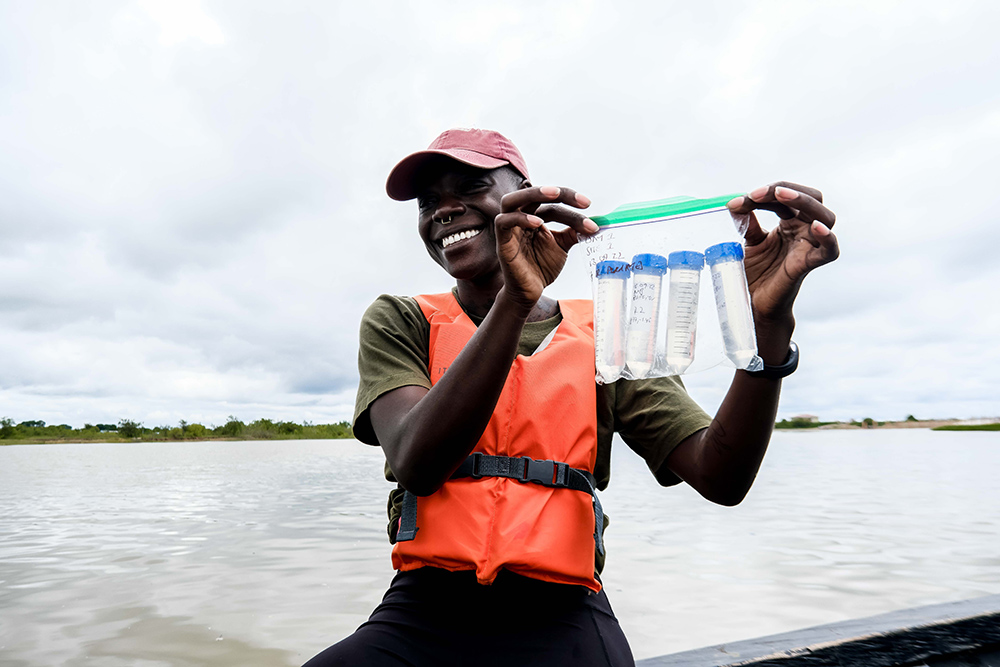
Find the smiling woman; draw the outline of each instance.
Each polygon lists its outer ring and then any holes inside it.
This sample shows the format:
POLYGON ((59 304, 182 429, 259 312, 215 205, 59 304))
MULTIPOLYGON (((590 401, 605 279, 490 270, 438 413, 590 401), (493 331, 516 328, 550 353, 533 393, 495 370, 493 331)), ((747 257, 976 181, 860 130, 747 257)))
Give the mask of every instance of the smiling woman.
POLYGON ((528 182, 510 169, 502 167, 487 171, 448 160, 434 159, 425 165, 418 191, 418 229, 430 256, 454 278, 494 282, 499 276, 499 266, 495 249, 496 239, 492 223, 500 212, 502 196, 514 188, 528 182))
MULTIPOLYGON (((361 441, 384 449, 388 479, 399 484, 390 495, 388 528, 396 577, 378 609, 353 635, 310 660, 310 667, 339 664, 406 665, 631 665, 634 659, 598 576, 604 564, 603 532, 607 522, 596 492, 609 484, 611 435, 617 430, 665 487, 684 480, 712 501, 729 506, 741 502, 756 475, 773 427, 781 372, 752 376, 740 370, 718 415, 713 421, 689 398, 676 377, 595 385, 593 315, 591 301, 554 301, 542 293, 559 275, 580 235, 596 233, 597 225, 582 213, 590 199, 566 187, 532 186, 521 153, 500 133, 482 130, 452 130, 442 134, 429 147, 402 160, 388 177, 387 192, 394 200, 418 199, 418 230, 429 255, 457 281, 453 292, 411 298, 382 296, 370 307, 361 324, 360 376, 353 433, 361 441)), ((747 219, 747 263, 758 316, 757 338, 764 363, 779 368, 790 350, 791 306, 805 273, 837 256, 832 217, 817 190, 782 181, 733 200, 729 209, 747 219), (752 212, 760 208, 777 211, 783 219, 780 230, 762 231, 752 212)))

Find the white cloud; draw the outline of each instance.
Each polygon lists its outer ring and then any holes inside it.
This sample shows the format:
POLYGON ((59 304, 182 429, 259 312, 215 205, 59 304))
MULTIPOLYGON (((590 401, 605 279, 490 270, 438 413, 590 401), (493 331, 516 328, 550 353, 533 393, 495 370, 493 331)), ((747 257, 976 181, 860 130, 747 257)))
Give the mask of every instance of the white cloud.
MULTIPOLYGON (((450 282, 427 257, 416 235, 414 207, 386 199, 383 180, 394 162, 449 126, 493 126, 509 135, 526 154, 535 182, 567 184, 591 196, 599 213, 629 201, 680 194, 713 195, 787 177, 821 186, 837 215, 843 258, 808 278, 796 307, 804 366, 786 385, 781 414, 811 412, 826 417, 972 416, 995 413, 998 318, 988 307, 998 271, 993 161, 1000 142, 1000 111, 990 85, 999 50, 991 31, 1000 11, 992 7, 927 3, 762 3, 736 9, 731 3, 618 5, 602 2, 509 2, 494 6, 232 3, 192 1, 12 6, 0 32, 0 354, 0 414, 80 423, 119 419, 222 422, 228 414, 325 421, 351 417, 358 319, 376 294, 444 291, 450 282)), ((721 399, 729 375, 714 371, 688 379, 692 392, 711 409, 721 399)), ((582 264, 574 257, 552 291, 558 297, 590 294, 582 264)))
POLYGON ((159 43, 163 45, 174 46, 188 39, 195 39, 212 46, 220 46, 226 43, 225 35, 216 21, 204 11, 202 4, 199 0, 141 0, 138 4, 158 25, 160 29, 159 43))

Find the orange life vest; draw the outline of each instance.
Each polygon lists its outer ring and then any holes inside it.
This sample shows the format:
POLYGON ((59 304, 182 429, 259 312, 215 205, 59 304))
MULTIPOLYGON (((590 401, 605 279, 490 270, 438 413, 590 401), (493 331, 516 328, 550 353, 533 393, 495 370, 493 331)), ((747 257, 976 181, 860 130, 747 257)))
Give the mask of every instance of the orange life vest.
MULTIPOLYGON (((453 571, 474 570, 480 584, 492 584, 500 569, 549 582, 581 585, 598 592, 602 587, 595 577, 595 501, 589 494, 567 488, 552 488, 501 477, 449 479, 435 494, 419 498, 416 513, 418 530, 412 540, 396 542, 391 556, 394 569, 405 571, 431 566, 453 571)), ((593 474, 597 451, 597 430, 592 303, 588 301, 560 301, 562 319, 548 344, 531 356, 516 355, 489 424, 473 451, 495 456, 520 457, 561 462, 593 474)), ((432 385, 440 379, 477 329, 451 293, 415 297, 430 325, 429 371, 432 385)))

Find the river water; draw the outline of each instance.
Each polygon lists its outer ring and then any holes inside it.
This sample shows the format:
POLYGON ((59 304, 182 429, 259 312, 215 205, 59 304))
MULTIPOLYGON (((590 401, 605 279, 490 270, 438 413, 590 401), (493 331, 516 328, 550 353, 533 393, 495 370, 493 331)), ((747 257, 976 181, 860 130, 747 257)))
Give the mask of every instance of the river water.
MULTIPOLYGON (((352 441, 320 441, 0 446, 0 664, 6 666, 294 666, 353 631, 379 601, 392 575, 383 517, 388 484, 381 477, 381 452, 352 441)), ((891 430, 777 433, 749 499, 735 509, 714 506, 685 486, 661 489, 637 457, 618 441, 611 486, 601 499, 611 519, 604 583, 637 659, 912 606, 1000 592, 1000 433, 891 430)))

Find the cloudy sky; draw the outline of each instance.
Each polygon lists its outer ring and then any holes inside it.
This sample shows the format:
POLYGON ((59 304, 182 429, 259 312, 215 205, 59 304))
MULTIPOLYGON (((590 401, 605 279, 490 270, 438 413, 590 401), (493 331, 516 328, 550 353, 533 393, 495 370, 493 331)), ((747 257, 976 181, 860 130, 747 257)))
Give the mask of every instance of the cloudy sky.
MULTIPOLYGON (((590 196, 598 214, 625 202, 679 195, 713 196, 785 178, 818 186, 837 215, 842 259, 808 277, 796 307, 801 370, 786 382, 780 415, 808 412, 827 418, 975 417, 1000 415, 1000 312, 994 292, 1000 281, 997 158, 1000 153, 1000 47, 995 37, 1000 11, 992 2, 528 2, 300 3, 172 1, 0 3, 0 416, 75 424, 133 418, 151 425, 185 420, 219 424, 229 415, 324 422, 351 418, 356 382, 357 324, 364 309, 381 292, 408 294, 448 289, 448 277, 428 259, 417 237, 414 205, 385 197, 384 178, 396 161, 451 126, 491 127, 506 133, 524 152, 536 184, 569 185, 590 196)), ((688 377, 689 388, 708 410, 715 410, 732 372, 718 369, 688 377)), ((583 263, 575 257, 551 290, 556 297, 590 296, 583 263)))

